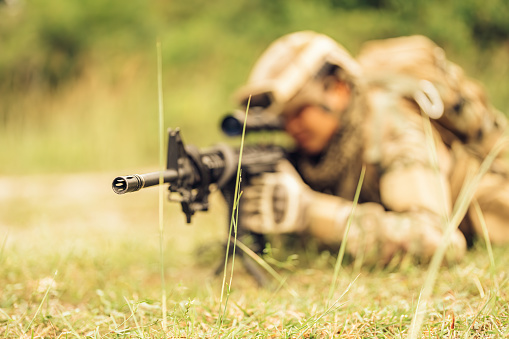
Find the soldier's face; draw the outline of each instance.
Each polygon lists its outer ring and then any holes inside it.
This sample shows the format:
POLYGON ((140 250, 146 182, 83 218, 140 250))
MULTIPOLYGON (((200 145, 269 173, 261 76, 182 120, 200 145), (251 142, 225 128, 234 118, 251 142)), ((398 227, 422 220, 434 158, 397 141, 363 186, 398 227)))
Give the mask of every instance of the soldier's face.
POLYGON ((298 145, 301 150, 310 155, 315 155, 320 153, 325 149, 333 135, 339 126, 338 119, 319 106, 304 106, 292 115, 286 117, 285 122, 285 130, 291 135, 298 145))
POLYGON ((332 111, 327 111, 324 107, 314 104, 308 105, 304 105, 285 115, 285 129, 293 138, 304 153, 311 155, 316 155, 322 152, 327 146, 332 137, 339 127, 339 115, 346 109, 349 104, 350 98, 350 92, 349 88, 345 83, 339 82, 335 82, 327 89, 323 98, 328 108, 332 111))

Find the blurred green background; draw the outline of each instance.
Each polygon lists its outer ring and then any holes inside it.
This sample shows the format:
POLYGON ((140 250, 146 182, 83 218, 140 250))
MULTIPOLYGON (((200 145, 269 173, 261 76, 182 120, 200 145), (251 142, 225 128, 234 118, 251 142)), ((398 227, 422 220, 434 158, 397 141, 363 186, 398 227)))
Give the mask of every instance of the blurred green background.
POLYGON ((414 34, 427 35, 445 49, 450 59, 463 66, 468 74, 483 81, 494 105, 505 113, 509 112, 509 2, 502 0, 431 1, 427 0, 307 0, 280 1, 274 0, 189 0, 185 1, 103 0, 0 0, 0 174, 8 175, 56 172, 125 171, 158 166, 158 114, 156 41, 161 40, 163 62, 165 127, 182 127, 185 142, 202 146, 225 140, 218 128, 219 117, 234 107, 230 95, 246 78, 253 63, 270 42, 283 34, 298 30, 311 29, 330 35, 355 54, 364 40, 414 34))

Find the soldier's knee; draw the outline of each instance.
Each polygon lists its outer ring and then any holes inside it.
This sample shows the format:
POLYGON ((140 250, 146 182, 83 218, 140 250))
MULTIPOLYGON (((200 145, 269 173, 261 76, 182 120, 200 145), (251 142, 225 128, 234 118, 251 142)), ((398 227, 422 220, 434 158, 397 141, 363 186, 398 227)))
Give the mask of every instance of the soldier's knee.
POLYGON ((445 239, 444 234, 439 230, 435 228, 430 228, 426 229, 423 229, 421 233, 414 238, 413 246, 408 249, 412 254, 422 261, 429 262, 440 246, 446 245, 443 242, 447 242, 444 261, 448 264, 453 264, 461 261, 465 254, 467 246, 466 240, 462 233, 457 230, 452 233, 449 239, 445 239))
POLYGON ((475 197, 479 205, 482 212, 479 214, 477 209, 472 207, 469 210, 469 216, 473 229, 474 233, 483 238, 484 231, 483 228, 486 227, 491 242, 495 244, 509 244, 509 223, 506 221, 509 220, 509 181, 500 175, 489 173, 484 177, 479 186, 475 197))
POLYGON ((503 207, 490 209, 486 208, 482 211, 482 215, 480 215, 475 211, 471 212, 472 218, 471 216, 472 225, 477 236, 482 237, 484 236, 484 232, 483 228, 486 227, 490 242, 494 244, 500 245, 509 243, 509 225, 507 221, 509 220, 509 200, 503 207))
POLYGON ((446 254, 445 259, 447 263, 456 263, 462 260, 466 252, 467 248, 467 243, 466 239, 463 234, 459 230, 455 230, 451 236, 446 254))

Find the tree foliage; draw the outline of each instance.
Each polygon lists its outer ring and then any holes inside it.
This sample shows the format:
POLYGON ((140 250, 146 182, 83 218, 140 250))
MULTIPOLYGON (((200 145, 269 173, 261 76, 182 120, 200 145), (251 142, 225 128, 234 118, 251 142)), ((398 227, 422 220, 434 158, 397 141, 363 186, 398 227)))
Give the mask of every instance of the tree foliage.
POLYGON ((109 0, 0 0, 0 143, 6 147, 0 154, 1 172, 14 173, 57 169, 116 168, 120 166, 149 164, 156 155, 157 120, 151 118, 151 112, 157 112, 156 65, 155 46, 158 39, 162 44, 165 113, 168 125, 181 127, 190 142, 204 146, 221 138, 220 131, 215 128, 218 119, 230 106, 231 93, 245 81, 252 65, 269 43, 284 34, 300 30, 312 30, 329 35, 355 54, 365 40, 415 34, 427 35, 445 49, 449 58, 464 67, 469 75, 480 79, 486 86, 492 102, 502 111, 509 112, 509 38, 508 3, 504 0, 431 1, 427 0, 241 0, 131 1, 109 0))
MULTIPOLYGON (((140 0, 125 1, 115 0, 90 0, 85 3, 74 0, 28 0, 24 2, 10 0, 0 2, 0 43, 4 52, 0 54, 0 80, 2 88, 25 89, 32 86, 55 87, 69 79, 77 77, 96 49, 105 52, 138 53, 146 48, 146 43, 156 36, 169 36, 189 25, 208 27, 216 34, 212 41, 218 45, 228 45, 228 36, 241 35, 249 39, 267 40, 293 29, 326 26, 358 34, 350 38, 354 46, 356 40, 367 38, 380 38, 403 34, 424 33, 444 44, 460 47, 470 45, 476 48, 494 48, 500 44, 507 44, 509 40, 509 3, 504 0, 474 0, 437 2, 421 0, 412 1, 394 0, 339 0, 299 1, 241 0, 234 2, 223 0, 214 1, 194 0, 171 2, 158 1, 150 3, 140 0), (355 19, 361 15, 381 24, 368 34, 359 27, 355 28, 355 19), (306 10, 303 15, 296 11, 306 10)), ((177 49, 182 55, 174 54, 174 60, 188 59, 188 44, 182 43, 177 49)), ((367 25, 361 21, 357 25, 367 25)))
POLYGON ((65 1, 59 0, 29 0, 25 3, 14 3, 5 2, 0 11, 0 43, 4 52, 0 54, 0 80, 3 88, 25 89, 33 86, 54 87, 67 80, 79 76, 93 49, 100 48, 109 48, 113 45, 121 47, 127 52, 128 47, 135 49, 143 46, 144 39, 154 30, 150 16, 150 9, 143 0, 124 1, 114 0, 91 0, 86 3, 74 0, 65 1))

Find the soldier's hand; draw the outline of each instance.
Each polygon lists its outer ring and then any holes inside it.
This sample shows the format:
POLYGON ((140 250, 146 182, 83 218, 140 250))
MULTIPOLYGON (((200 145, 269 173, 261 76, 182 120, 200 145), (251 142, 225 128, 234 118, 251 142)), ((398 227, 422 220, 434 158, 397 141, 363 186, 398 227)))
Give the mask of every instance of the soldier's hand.
POLYGON ((307 211, 311 201, 312 190, 302 181, 299 175, 293 167, 288 161, 284 160, 279 163, 276 173, 266 173, 253 179, 250 185, 244 189, 240 203, 240 215, 242 226, 249 230, 260 233, 285 233, 302 231, 306 227, 307 221, 307 211))

